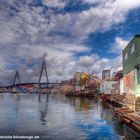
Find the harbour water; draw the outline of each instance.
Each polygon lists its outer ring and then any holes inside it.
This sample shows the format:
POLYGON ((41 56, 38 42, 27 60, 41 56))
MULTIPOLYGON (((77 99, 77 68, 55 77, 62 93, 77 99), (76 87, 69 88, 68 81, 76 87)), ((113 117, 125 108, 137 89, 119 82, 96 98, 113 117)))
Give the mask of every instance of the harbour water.
POLYGON ((11 94, 6 93, 0 95, 0 135, 3 136, 9 135, 39 136, 39 139, 50 140, 129 140, 138 139, 137 134, 125 126, 122 126, 116 122, 115 117, 114 119, 113 111, 105 105, 96 99, 92 99, 71 97, 66 97, 62 95, 42 95, 40 96, 36 94, 11 94))

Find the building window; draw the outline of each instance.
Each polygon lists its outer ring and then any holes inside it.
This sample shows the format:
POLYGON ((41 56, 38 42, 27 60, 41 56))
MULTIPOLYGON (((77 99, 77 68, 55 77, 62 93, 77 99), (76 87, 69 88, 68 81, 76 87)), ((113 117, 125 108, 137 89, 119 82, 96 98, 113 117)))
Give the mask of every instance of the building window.
POLYGON ((132 54, 135 50, 135 45, 133 43, 130 48, 130 53, 132 54))
POLYGON ((125 61, 128 57, 128 55, 127 51, 124 55, 124 59, 125 61))
POLYGON ((140 84, 140 66, 138 67, 137 68, 137 84, 140 84))

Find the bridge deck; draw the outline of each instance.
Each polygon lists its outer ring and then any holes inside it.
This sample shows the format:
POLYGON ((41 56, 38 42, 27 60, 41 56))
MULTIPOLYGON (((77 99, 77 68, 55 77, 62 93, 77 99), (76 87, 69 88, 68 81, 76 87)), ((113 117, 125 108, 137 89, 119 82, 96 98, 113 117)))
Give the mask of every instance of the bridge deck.
MULTIPOLYGON (((22 83, 8 86, 1 86, 0 88, 8 88, 14 86, 18 86, 31 85, 38 85, 38 83, 36 82, 32 83, 22 83)), ((52 82, 50 82, 46 84, 50 85, 60 85, 62 83, 52 82)), ((44 83, 39 83, 42 85, 46 85, 45 81, 44 83)))

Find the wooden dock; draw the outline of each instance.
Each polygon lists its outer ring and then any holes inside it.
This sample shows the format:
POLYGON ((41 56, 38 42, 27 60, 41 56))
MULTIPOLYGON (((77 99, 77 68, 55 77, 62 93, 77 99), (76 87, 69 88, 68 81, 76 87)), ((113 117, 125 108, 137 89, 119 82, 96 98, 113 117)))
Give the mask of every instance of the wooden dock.
POLYGON ((114 113, 116 118, 119 123, 124 124, 136 131, 139 135, 140 133, 140 112, 138 113, 133 110, 125 105, 121 100, 116 100, 118 99, 114 97, 114 98, 111 96, 102 95, 100 98, 102 101, 110 105, 114 108, 114 113))
POLYGON ((126 125, 133 129, 138 133, 140 134, 140 112, 139 114, 135 113, 132 109, 128 108, 117 108, 119 109, 115 109, 115 117, 117 118, 118 122, 126 125))

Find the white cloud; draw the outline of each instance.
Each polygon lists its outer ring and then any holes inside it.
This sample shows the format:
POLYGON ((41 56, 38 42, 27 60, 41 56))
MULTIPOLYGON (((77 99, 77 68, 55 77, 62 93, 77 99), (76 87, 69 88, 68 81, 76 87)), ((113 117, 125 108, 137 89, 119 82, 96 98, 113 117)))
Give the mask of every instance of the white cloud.
POLYGON ((110 64, 111 66, 112 72, 116 72, 116 71, 124 69, 122 67, 122 55, 118 55, 115 59, 112 60, 110 64))
POLYGON ((110 62, 110 65, 113 72, 120 70, 122 70, 123 69, 122 64, 122 52, 125 47, 126 47, 130 40, 131 39, 127 40, 126 40, 122 38, 117 36, 115 39, 114 45, 113 43, 112 46, 109 51, 109 53, 113 53, 117 55, 117 57, 110 62))
POLYGON ((129 12, 134 9, 140 7, 140 1, 138 0, 113 0, 107 1, 103 0, 99 2, 100 1, 94 0, 83 0, 84 2, 93 3, 97 3, 99 4, 95 7, 92 7, 88 10, 82 11, 84 12, 79 13, 77 21, 74 28, 74 34, 78 36, 85 36, 93 32, 98 32, 96 31, 103 32, 104 32, 110 29, 114 25, 124 22, 129 12))
POLYGON ((111 46, 111 50, 110 48, 109 52, 117 54, 121 54, 123 50, 127 45, 129 42, 129 40, 124 40, 124 39, 120 37, 116 37, 115 40, 115 45, 114 43, 112 48, 111 46))
POLYGON ((95 54, 96 55, 86 56, 81 56, 79 59, 78 63, 81 67, 85 67, 86 68, 90 67, 94 65, 95 61, 99 59, 99 57, 95 54))
POLYGON ((106 58, 100 58, 97 54, 93 54, 91 55, 86 56, 82 56, 77 60, 76 64, 77 68, 77 71, 93 73, 97 75, 97 76, 101 76, 101 74, 102 70, 107 69, 109 68, 110 70, 112 63, 111 65, 111 60, 110 60, 106 58))

